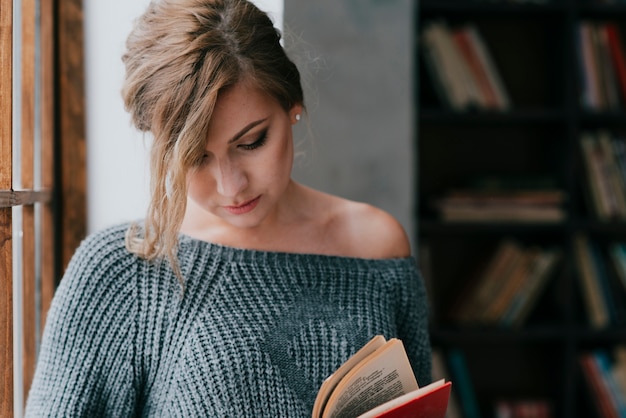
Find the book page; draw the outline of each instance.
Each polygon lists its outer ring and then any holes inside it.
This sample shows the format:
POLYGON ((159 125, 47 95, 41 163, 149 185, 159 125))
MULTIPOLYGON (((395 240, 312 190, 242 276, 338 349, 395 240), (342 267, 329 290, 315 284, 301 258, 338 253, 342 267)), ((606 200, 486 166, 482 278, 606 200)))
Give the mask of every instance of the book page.
POLYGON ((367 411, 392 399, 417 389, 418 385, 402 343, 399 339, 390 339, 385 346, 371 354, 355 368, 346 374, 331 395, 323 412, 323 418, 329 418, 355 417, 367 411))
POLYGON ((321 386, 315 401, 312 414, 312 418, 321 418, 322 412, 331 393, 343 377, 360 362, 375 351, 385 345, 386 339, 381 335, 377 335, 370 340, 367 344, 360 349, 353 355, 325 380, 321 386))

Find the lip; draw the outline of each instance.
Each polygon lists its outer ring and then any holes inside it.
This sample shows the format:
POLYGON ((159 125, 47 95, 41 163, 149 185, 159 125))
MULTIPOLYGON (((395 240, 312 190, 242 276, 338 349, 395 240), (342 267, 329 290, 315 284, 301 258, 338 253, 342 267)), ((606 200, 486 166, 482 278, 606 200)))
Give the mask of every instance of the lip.
POLYGON ((230 213, 236 215, 241 215, 247 213, 251 211, 256 207, 260 200, 261 196, 260 195, 243 203, 239 205, 235 205, 223 206, 224 209, 230 213))

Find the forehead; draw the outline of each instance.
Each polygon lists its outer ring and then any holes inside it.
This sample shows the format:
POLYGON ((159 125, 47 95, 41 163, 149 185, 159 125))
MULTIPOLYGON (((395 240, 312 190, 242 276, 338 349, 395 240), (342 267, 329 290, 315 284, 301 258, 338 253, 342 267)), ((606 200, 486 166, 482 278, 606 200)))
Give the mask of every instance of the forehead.
POLYGON ((247 83, 237 83, 219 93, 209 122, 207 135, 209 140, 214 141, 228 140, 238 133, 244 127, 252 122, 264 119, 271 119, 275 116, 284 111, 274 98, 258 88, 247 83))
POLYGON ((262 112, 274 111, 274 107, 280 107, 276 101, 268 94, 258 88, 247 83, 238 83, 222 91, 218 95, 212 119, 217 121, 226 117, 234 117, 262 112))
POLYGON ((221 91, 218 95, 208 126, 207 138, 211 143, 228 141, 240 133, 242 129, 254 122, 265 120, 271 121, 287 113, 273 97, 250 83, 240 82, 221 91))

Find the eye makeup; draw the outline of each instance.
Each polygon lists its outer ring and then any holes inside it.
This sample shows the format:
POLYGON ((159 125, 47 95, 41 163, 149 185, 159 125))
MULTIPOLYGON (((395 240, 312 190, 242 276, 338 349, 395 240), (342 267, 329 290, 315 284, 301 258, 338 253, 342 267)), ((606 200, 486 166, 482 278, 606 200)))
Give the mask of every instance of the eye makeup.
POLYGON ((249 151, 257 149, 264 145, 266 141, 267 137, 267 129, 264 129, 260 134, 258 138, 252 143, 248 144, 242 144, 238 145, 238 147, 249 151))

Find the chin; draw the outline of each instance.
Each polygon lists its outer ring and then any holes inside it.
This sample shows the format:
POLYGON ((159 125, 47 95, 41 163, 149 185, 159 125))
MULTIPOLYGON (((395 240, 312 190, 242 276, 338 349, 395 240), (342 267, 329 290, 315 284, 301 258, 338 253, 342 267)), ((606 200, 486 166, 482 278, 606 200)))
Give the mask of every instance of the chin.
POLYGON ((222 221, 233 227, 245 229, 249 229, 254 228, 262 224, 262 218, 253 214, 235 215, 228 214, 227 216, 222 216, 222 221))

